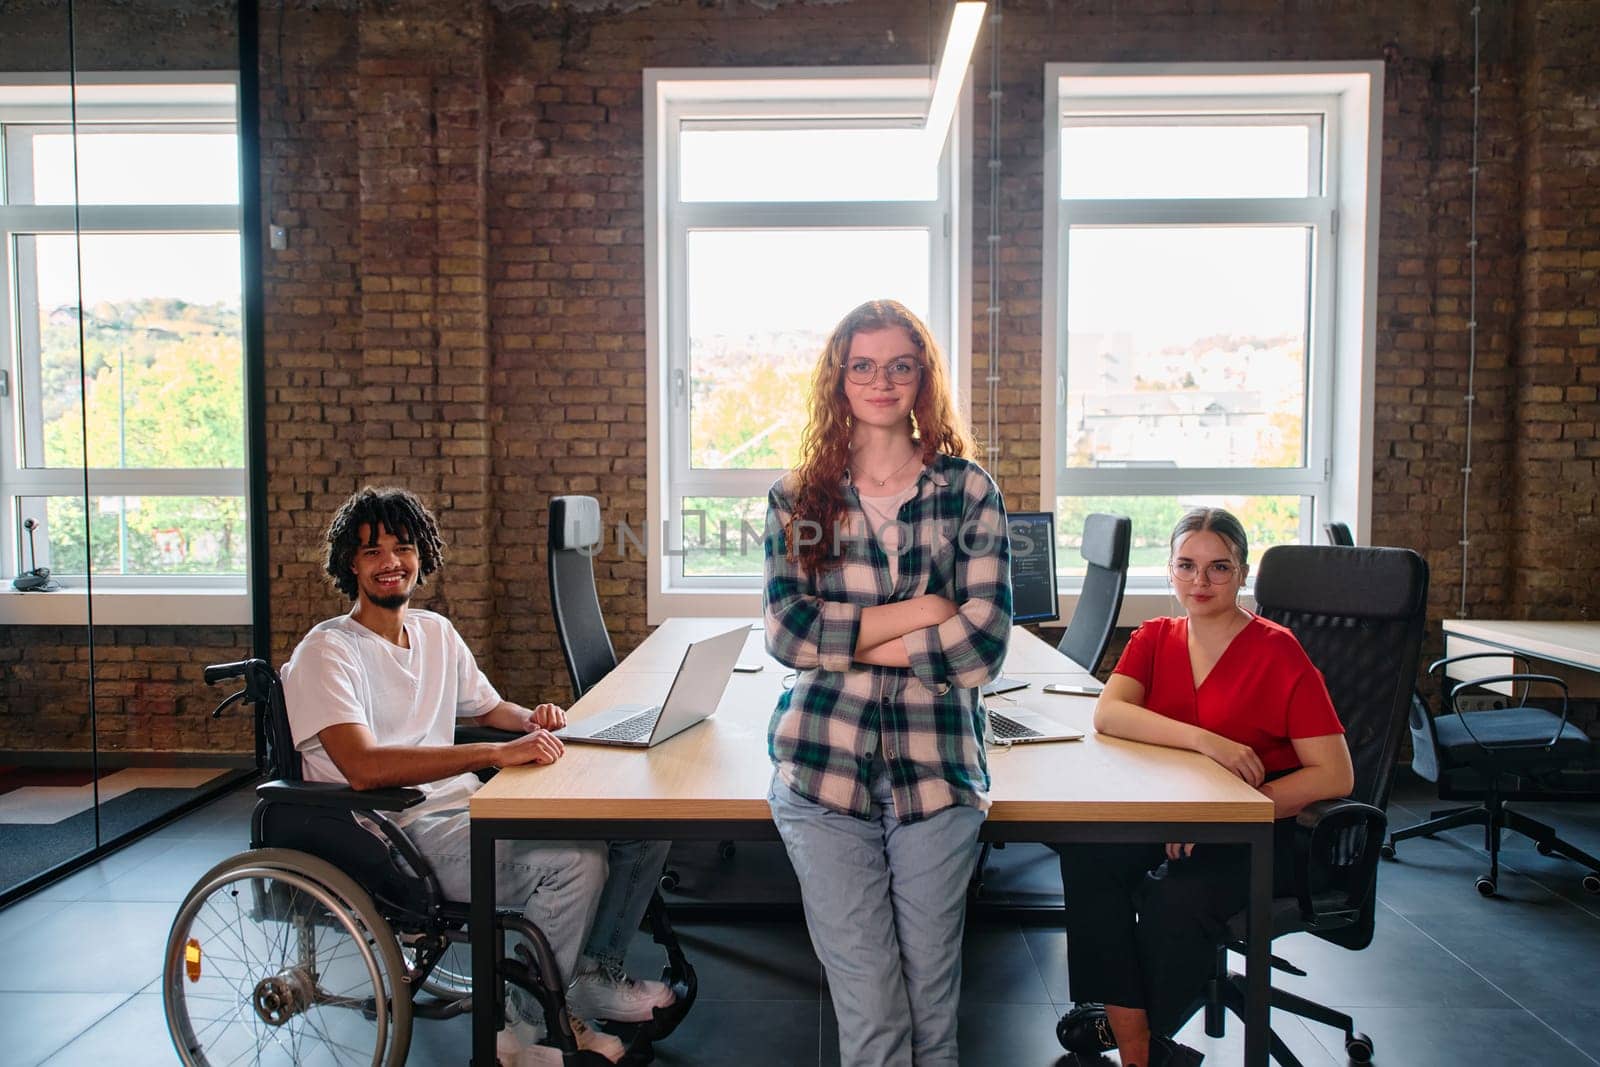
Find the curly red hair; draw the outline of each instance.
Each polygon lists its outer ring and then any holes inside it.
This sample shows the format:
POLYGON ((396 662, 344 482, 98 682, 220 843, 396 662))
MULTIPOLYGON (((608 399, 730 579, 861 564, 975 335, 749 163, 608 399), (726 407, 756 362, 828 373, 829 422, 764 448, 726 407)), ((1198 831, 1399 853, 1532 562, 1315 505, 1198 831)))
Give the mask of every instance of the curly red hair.
POLYGON ((968 459, 975 457, 977 447, 953 401, 944 360, 928 328, 905 306, 893 300, 873 300, 854 308, 834 327, 813 369, 808 405, 808 421, 802 436, 800 461, 795 470, 795 510, 785 534, 788 557, 815 573, 839 565, 832 533, 846 506, 842 479, 849 464, 854 422, 844 390, 844 365, 856 334, 897 327, 906 329, 923 368, 911 415, 911 430, 920 445, 924 465, 940 454, 968 459), (795 537, 795 524, 804 522, 825 533, 820 539, 795 537))

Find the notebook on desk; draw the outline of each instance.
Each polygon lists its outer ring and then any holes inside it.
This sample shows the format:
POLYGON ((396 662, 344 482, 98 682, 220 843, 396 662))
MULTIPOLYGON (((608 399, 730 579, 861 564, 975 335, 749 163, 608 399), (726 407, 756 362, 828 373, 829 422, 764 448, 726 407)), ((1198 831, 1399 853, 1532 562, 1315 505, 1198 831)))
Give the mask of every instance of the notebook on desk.
POLYGON ((716 711, 748 637, 749 629, 744 627, 689 644, 664 702, 660 705, 622 704, 554 732, 564 741, 642 748, 655 746, 708 718, 716 711))

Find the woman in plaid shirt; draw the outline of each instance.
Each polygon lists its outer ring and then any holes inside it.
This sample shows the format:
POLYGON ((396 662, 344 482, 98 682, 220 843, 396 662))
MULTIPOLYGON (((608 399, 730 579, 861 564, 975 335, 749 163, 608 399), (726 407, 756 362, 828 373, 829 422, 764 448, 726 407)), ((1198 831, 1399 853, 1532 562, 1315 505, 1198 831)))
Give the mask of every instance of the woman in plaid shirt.
POLYGON ((833 331, 816 365, 800 465, 770 490, 765 543, 764 609, 768 651, 799 674, 777 705, 769 730, 774 818, 800 882, 811 940, 827 972, 840 1034, 841 1063, 849 1066, 957 1064, 956 1022, 965 890, 975 859, 977 834, 989 802, 978 687, 1000 673, 1012 617, 1005 513, 998 489, 971 457, 974 445, 951 401, 943 361, 924 324, 896 301, 872 301, 853 310, 833 331))

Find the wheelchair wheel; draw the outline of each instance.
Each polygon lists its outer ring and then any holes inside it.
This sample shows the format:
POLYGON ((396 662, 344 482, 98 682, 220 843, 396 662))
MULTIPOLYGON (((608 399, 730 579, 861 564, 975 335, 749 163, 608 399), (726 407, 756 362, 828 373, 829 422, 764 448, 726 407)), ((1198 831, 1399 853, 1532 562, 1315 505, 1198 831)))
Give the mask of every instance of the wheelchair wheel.
POLYGON ((411 1002, 398 981, 405 972, 394 934, 367 894, 353 880, 325 861, 292 850, 258 849, 228 858, 202 877, 181 904, 169 938, 163 972, 163 999, 169 1030, 185 1067, 218 1067, 231 1063, 361 1065, 365 1067, 400 1067, 410 1050, 411 1002))

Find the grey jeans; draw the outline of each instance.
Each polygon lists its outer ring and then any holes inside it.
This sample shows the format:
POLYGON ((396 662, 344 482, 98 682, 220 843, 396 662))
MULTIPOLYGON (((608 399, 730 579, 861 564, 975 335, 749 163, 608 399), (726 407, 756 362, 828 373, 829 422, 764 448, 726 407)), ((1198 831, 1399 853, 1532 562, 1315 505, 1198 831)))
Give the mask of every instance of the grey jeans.
MULTIPOLYGON (((518 909, 544 932, 565 980, 572 979, 580 952, 608 966, 621 968, 631 936, 638 928, 666 860, 669 842, 502 841, 497 844, 495 905, 518 909)), ((433 865, 446 898, 457 901, 470 900, 470 825, 466 809, 454 808, 423 815, 405 825, 406 834, 433 865)))
POLYGON ((877 759, 869 788, 873 803, 868 820, 832 811, 797 794, 775 774, 768 797, 774 819, 800 883, 809 935, 826 973, 839 1027, 840 1061, 849 1067, 957 1067, 957 1022, 966 886, 976 859, 976 839, 984 817, 975 807, 954 806, 912 823, 901 823, 894 813, 887 768, 877 759))

